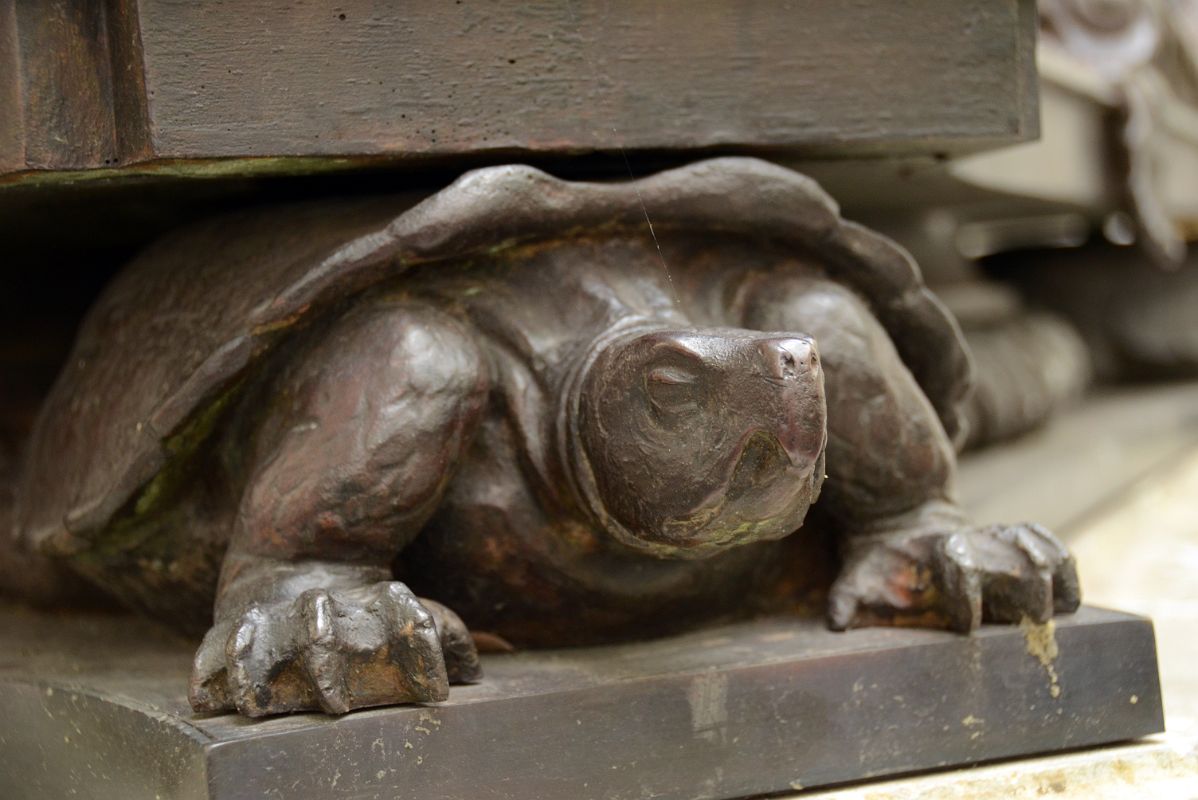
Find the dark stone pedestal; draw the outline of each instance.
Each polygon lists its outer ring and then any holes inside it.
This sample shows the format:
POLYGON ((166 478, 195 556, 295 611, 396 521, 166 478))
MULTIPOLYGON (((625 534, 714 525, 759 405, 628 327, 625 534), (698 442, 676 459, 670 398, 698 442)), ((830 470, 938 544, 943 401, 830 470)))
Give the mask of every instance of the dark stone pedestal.
POLYGON ((836 635, 813 621, 774 618, 640 645, 490 657, 483 684, 453 688, 451 700, 440 705, 369 710, 337 718, 303 714, 254 722, 232 716, 195 716, 187 707, 184 694, 191 646, 138 621, 123 618, 51 616, 10 608, 0 610, 0 797, 207 798, 547 798, 742 797, 878 776, 1100 744, 1159 732, 1163 724, 1152 624, 1141 618, 1089 607, 1049 628, 988 627, 972 637, 925 631, 865 630, 836 635))

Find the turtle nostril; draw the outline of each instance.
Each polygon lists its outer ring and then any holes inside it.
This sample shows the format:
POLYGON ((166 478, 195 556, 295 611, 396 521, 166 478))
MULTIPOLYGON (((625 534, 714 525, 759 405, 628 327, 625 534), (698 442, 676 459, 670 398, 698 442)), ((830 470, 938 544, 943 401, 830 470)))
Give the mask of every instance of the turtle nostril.
POLYGON ((784 379, 793 379, 797 374, 795 356, 789 351, 784 349, 781 357, 782 365, 781 375, 784 379))
POLYGON ((809 340, 800 338, 782 338, 768 340, 759 346, 768 372, 774 378, 794 379, 800 374, 811 370, 818 366, 818 360, 814 348, 809 340))

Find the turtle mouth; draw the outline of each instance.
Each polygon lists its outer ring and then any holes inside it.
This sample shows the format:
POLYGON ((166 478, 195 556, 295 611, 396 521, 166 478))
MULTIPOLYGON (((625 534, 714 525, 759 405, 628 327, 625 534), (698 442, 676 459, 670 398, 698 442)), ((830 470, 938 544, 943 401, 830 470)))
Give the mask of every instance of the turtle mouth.
POLYGON ((666 521, 662 527, 665 540, 676 545, 705 552, 754 541, 782 538, 799 527, 818 490, 815 467, 820 459, 818 454, 812 459, 809 449, 786 447, 777 437, 760 430, 750 433, 720 487, 692 512, 666 521))
POLYGON ((747 490, 751 487, 772 481, 792 467, 798 466, 802 460, 802 454, 797 447, 785 447, 778 438, 760 432, 756 432, 749 437, 733 470, 733 477, 730 494, 739 486, 747 490))

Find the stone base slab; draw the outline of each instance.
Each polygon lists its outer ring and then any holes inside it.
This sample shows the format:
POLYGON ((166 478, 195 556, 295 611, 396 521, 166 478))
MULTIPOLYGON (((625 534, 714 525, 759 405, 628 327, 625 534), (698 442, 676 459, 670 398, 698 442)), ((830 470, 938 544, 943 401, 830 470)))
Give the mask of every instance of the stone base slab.
POLYGON ((1163 720, 1153 630, 1147 619, 1090 607, 1047 626, 985 627, 973 637, 928 631, 873 629, 833 634, 817 621, 775 617, 647 643, 486 657, 483 683, 453 689, 448 703, 369 710, 334 719, 311 713, 253 721, 230 715, 194 715, 186 705, 185 686, 193 644, 169 637, 150 624, 124 617, 51 615, 0 606, 0 795, 6 799, 81 796, 101 798, 472 798, 726 798, 743 797, 1104 744, 1159 733, 1163 720))

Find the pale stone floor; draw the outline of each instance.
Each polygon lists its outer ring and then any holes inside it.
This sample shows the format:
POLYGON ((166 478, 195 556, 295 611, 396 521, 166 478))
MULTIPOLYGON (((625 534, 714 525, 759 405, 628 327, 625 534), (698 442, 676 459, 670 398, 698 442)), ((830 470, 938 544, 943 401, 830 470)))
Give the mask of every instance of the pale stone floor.
POLYGON ((1147 798, 1198 799, 1198 450, 1196 446, 1168 464, 1158 467, 1126 491, 1114 497, 1063 532, 1079 560, 1086 603, 1149 615, 1155 622, 1166 715, 1166 733, 1138 743, 872 783, 801 795, 824 800, 901 800, 986 797, 1005 798, 1074 798, 1088 800, 1147 798))

